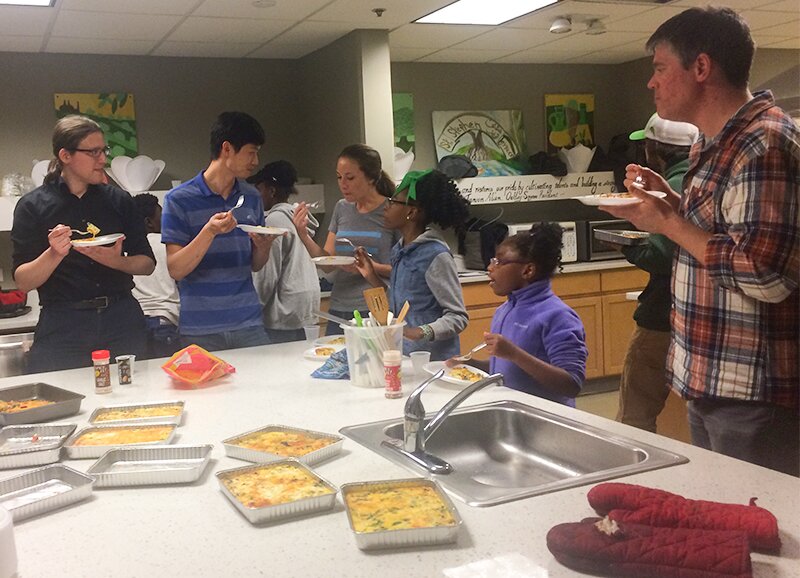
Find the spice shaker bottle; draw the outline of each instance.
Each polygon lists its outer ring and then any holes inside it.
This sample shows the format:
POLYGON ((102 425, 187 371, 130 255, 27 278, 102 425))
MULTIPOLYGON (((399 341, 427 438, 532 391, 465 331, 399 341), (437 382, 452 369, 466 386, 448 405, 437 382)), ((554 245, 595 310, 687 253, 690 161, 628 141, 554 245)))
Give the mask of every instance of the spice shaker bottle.
POLYGON ((99 394, 104 394, 112 391, 110 372, 110 354, 109 350, 97 350, 92 352, 92 359, 94 367, 95 388, 95 392, 99 394))
POLYGON ((401 352, 397 350, 388 350, 383 352, 383 357, 385 384, 385 397, 393 399, 402 397, 401 374, 401 352))

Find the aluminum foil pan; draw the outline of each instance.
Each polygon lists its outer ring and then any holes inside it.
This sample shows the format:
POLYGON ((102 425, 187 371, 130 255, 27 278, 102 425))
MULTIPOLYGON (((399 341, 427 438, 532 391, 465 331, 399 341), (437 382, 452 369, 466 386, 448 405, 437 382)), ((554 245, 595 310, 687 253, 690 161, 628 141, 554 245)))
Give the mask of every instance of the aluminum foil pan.
POLYGON ((49 421, 76 414, 80 409, 80 405, 85 396, 41 382, 38 382, 0 389, 0 401, 18 401, 36 399, 44 399, 54 403, 22 411, 10 413, 0 413, 0 426, 27 424, 49 421))
POLYGON ((209 462, 213 446, 209 445, 199 446, 164 446, 121 448, 112 449, 107 452, 86 471, 95 479, 95 487, 110 487, 192 483, 199 479, 209 462))
POLYGON ((114 425, 122 423, 129 424, 172 423, 179 426, 183 418, 184 408, 184 401, 164 401, 162 402, 150 402, 139 404, 129 404, 106 406, 97 408, 91 415, 89 419, 89 423, 95 425, 114 425), (131 417, 109 420, 101 420, 102 415, 111 411, 117 411, 124 410, 133 411, 141 409, 148 409, 169 406, 180 406, 179 414, 170 416, 166 415, 146 417, 131 417))
POLYGON ((222 471, 216 474, 223 494, 229 499, 245 518, 253 524, 269 523, 330 510, 335 506, 337 488, 297 459, 291 458, 264 464, 260 464, 222 471), (293 464, 305 471, 318 480, 326 487, 331 490, 330 494, 302 499, 296 501, 257 508, 251 508, 242 503, 224 484, 224 480, 253 471, 265 468, 272 468, 286 464, 293 464))
POLYGON ((354 533, 358 547, 363 550, 403 547, 412 547, 452 543, 456 541, 462 521, 452 502, 435 481, 418 478, 411 479, 376 481, 345 484, 341 486, 342 497, 347 513, 350 528, 354 533), (434 489, 455 521, 454 525, 419 528, 363 532, 355 531, 351 511, 347 503, 347 495, 356 490, 378 490, 410 486, 428 486, 434 489))
POLYGON ((175 435, 176 425, 167 423, 153 423, 140 425, 134 424, 122 425, 122 424, 102 426, 93 426, 85 428, 72 435, 67 441, 64 446, 68 457, 73 459, 96 458, 100 457, 108 451, 120 447, 142 447, 153 446, 171 443, 175 435), (83 446, 75 445, 76 440, 86 433, 111 429, 115 430, 136 428, 141 429, 155 428, 158 427, 166 427, 170 428, 170 432, 166 439, 153 442, 148 442, 128 444, 83 446))
POLYGON ((10 512, 15 522, 61 508, 90 497, 94 480, 89 476, 61 464, 51 464, 5 480, 0 480, 0 504, 10 512))
POLYGON ((43 425, 28 425, 8 426, 0 430, 0 469, 20 468, 47 464, 59 461, 62 445, 76 428, 76 424, 57 424, 43 425))
POLYGON ((333 457, 341 453, 344 438, 338 435, 279 425, 269 425, 223 440, 226 456, 257 463, 266 463, 278 460, 282 460, 292 457, 308 465, 314 464, 333 457), (238 441, 253 434, 272 431, 278 431, 304 434, 312 437, 335 440, 329 445, 301 456, 286 456, 247 448, 236 445, 238 441))

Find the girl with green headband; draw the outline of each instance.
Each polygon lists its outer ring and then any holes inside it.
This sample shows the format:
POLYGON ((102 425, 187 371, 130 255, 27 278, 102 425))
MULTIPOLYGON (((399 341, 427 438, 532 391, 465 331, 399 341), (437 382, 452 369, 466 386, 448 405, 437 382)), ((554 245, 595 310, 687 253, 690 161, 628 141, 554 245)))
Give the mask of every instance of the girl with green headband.
MULTIPOLYGON (((398 313, 406 300, 411 304, 406 318, 407 325, 404 329, 404 354, 416 351, 431 351, 431 360, 444 360, 460 353, 458 334, 467 326, 468 317, 454 259, 440 230, 463 225, 469 216, 468 201, 462 197, 454 182, 439 170, 408 172, 389 201, 384 214, 384 226, 400 233, 401 239, 392 249, 389 300, 390 311, 398 313)), ((361 247, 356 252, 356 267, 372 286, 385 286, 375 269, 374 262, 361 247)))

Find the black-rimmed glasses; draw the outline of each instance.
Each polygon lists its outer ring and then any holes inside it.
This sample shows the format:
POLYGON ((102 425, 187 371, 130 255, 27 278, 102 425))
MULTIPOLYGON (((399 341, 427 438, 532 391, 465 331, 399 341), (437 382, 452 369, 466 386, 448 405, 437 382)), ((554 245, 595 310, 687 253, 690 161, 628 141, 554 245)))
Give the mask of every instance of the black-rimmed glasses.
POLYGON ((388 196, 386 200, 388 204, 393 204, 409 206, 416 206, 416 203, 410 202, 408 200, 404 201, 399 200, 392 198, 388 198, 388 196))
POLYGON ((509 260, 499 259, 496 257, 494 257, 489 260, 489 265, 492 266, 497 267, 508 264, 529 264, 531 261, 513 260, 509 260))
POLYGON ((108 156, 111 151, 111 146, 105 146, 100 148, 86 149, 76 148, 72 151, 78 152, 82 152, 89 155, 93 158, 98 158, 102 155, 108 156))

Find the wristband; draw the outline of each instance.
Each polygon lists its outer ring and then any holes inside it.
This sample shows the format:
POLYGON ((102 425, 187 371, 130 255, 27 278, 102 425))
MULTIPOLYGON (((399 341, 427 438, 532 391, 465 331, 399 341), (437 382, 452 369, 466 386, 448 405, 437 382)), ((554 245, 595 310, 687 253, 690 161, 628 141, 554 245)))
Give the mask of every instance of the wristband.
POLYGON ((424 341, 434 341, 434 333, 432 328, 428 324, 424 324, 419 327, 423 334, 422 339, 424 341))

